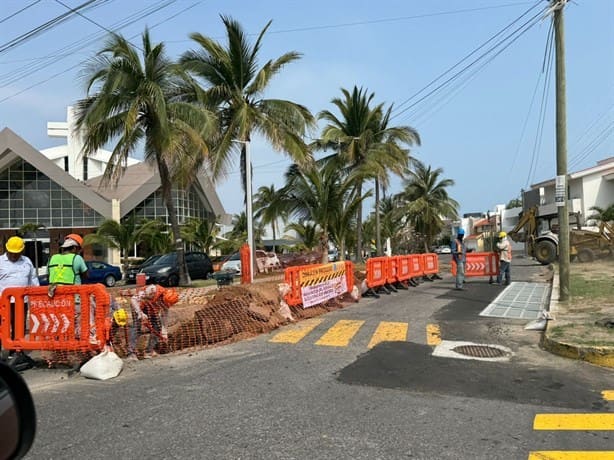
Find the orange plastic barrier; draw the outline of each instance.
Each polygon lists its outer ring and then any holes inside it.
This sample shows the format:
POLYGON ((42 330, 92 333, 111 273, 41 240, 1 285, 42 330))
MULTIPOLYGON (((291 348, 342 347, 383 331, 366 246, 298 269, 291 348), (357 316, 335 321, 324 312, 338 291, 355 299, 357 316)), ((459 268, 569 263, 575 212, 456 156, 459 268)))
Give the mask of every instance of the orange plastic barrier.
POLYGON ((422 254, 423 262, 423 271, 424 275, 436 275, 439 270, 438 260, 438 255, 434 253, 428 253, 422 254))
MULTIPOLYGON (((465 273, 465 277, 494 276, 498 275, 499 265, 499 255, 494 252, 489 252, 473 253, 466 253, 465 273)), ((456 276, 457 266, 453 259, 452 261, 451 269, 454 276, 456 276)))
POLYGON ((354 286, 354 280, 353 273, 354 269, 352 261, 346 261, 342 262, 335 262, 327 264, 317 264, 289 267, 284 270, 284 275, 285 281, 290 287, 290 291, 284 298, 287 304, 291 306, 303 305, 306 308, 325 301, 338 295, 345 292, 350 293, 354 286), (334 280, 336 280, 343 275, 346 281, 345 286, 339 287, 334 280))
POLYGON ((424 271, 424 259, 423 254, 411 254, 408 256, 409 260, 410 274, 410 278, 415 278, 424 276, 425 272, 424 271))
POLYGON ((241 265, 241 284, 250 284, 252 279, 251 274, 253 268, 250 263, 250 246, 245 242, 240 249, 241 265))
POLYGON ((64 350, 69 351, 95 349, 100 349, 105 344, 105 319, 110 313, 110 297, 102 283, 89 285, 57 286, 53 299, 49 297, 47 287, 10 287, 4 289, 0 298, 0 339, 4 349, 19 350, 64 350), (12 319, 14 319, 14 330, 10 331, 12 319), (13 300, 14 308, 10 307, 13 300))
POLYGON ((408 280, 412 277, 411 273, 410 256, 406 255, 397 256, 396 273, 396 277, 398 281, 402 283, 408 280))
POLYGON ((374 288, 384 286, 388 277, 387 273, 388 265, 388 257, 376 257, 374 258, 368 258, 366 265, 366 273, 367 277, 366 279, 368 288, 374 288))

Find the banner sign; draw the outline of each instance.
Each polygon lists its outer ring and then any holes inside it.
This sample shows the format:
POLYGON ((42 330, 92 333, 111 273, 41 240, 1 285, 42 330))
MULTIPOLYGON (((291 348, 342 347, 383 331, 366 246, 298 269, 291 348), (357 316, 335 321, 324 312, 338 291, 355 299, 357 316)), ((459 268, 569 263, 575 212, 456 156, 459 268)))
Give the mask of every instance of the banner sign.
POLYGON ((329 264, 318 265, 311 268, 301 270, 299 274, 299 279, 303 308, 307 308, 343 294, 348 290, 344 263, 331 263, 329 264))

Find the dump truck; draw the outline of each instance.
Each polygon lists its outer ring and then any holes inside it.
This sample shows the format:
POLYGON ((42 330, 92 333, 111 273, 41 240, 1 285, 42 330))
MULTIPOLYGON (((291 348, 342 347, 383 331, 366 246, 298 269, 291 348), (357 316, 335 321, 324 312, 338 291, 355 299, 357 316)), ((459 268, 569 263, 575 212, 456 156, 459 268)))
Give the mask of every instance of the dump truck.
MULTIPOLYGON (((558 224, 553 224, 554 219, 558 221, 558 214, 539 215, 539 207, 535 206, 521 213, 517 225, 507 233, 514 242, 525 242, 528 254, 542 264, 547 265, 557 260, 559 251, 558 224)), ((580 262, 592 262, 596 257, 611 256, 614 252, 614 227, 606 222, 602 222, 596 230, 582 227, 581 215, 573 212, 570 216, 570 226, 575 225, 570 230, 570 257, 580 262)))

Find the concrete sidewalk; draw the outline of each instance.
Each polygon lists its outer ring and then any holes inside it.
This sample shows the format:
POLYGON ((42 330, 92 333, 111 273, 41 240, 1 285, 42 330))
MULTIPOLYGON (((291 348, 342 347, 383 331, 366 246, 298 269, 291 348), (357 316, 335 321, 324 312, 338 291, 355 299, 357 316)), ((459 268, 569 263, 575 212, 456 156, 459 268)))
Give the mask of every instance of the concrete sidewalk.
MULTIPOLYGON (((564 304, 559 302, 559 276, 555 269, 552 281, 552 285, 549 310, 554 319, 549 321, 546 329, 541 337, 540 346, 547 351, 554 354, 568 358, 585 361, 603 367, 614 368, 614 346, 586 345, 572 334, 561 334, 560 331, 553 332, 553 329, 560 324, 572 324, 573 321, 579 321, 578 315, 574 314, 572 318, 564 304)), ((614 329, 609 329, 613 341, 614 339, 614 329)), ((590 315, 587 312, 585 320, 589 320, 590 315)), ((610 316, 614 319, 614 313, 610 316)))

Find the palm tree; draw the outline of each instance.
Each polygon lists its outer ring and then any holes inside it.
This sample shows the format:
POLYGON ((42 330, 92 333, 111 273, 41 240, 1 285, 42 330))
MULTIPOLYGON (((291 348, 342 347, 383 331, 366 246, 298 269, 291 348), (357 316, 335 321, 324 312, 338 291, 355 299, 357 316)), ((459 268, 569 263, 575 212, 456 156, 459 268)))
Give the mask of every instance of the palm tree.
POLYGON ((187 77, 178 66, 166 57, 163 44, 152 45, 147 28, 142 35, 142 48, 137 48, 120 35, 113 34, 107 42, 85 69, 88 96, 77 102, 76 126, 83 131, 84 143, 84 155, 88 155, 110 142, 116 142, 103 176, 103 184, 116 183, 123 174, 128 156, 143 144, 145 161, 157 167, 161 183, 161 188, 178 253, 181 284, 189 284, 190 280, 186 269, 184 249, 180 234, 180 229, 172 194, 173 184, 186 188, 195 177, 209 152, 209 147, 205 139, 214 127, 215 117, 203 107, 181 101, 178 96, 179 88, 186 86, 187 77))
POLYGON ((120 223, 110 219, 104 221, 100 224, 95 233, 85 235, 84 242, 88 244, 97 244, 106 247, 110 247, 119 250, 122 263, 123 272, 126 273, 129 265, 128 258, 128 254, 131 249, 140 242, 141 234, 141 230, 132 216, 120 223))
POLYGON ((595 213, 587 217, 587 219, 595 220, 599 222, 610 222, 614 221, 614 202, 606 208, 602 208, 598 206, 594 206, 589 209, 595 213))
MULTIPOLYGON (((408 165, 409 159, 409 150, 401 146, 421 143, 417 130, 407 126, 389 127, 392 106, 385 111, 382 103, 371 108, 374 93, 367 95, 366 91, 355 86, 351 93, 342 88, 343 98, 336 98, 331 101, 341 113, 340 117, 327 110, 320 112, 317 118, 328 121, 328 125, 323 130, 320 143, 328 147, 336 141, 340 147, 336 155, 342 159, 347 170, 353 171, 357 195, 361 196, 364 181, 371 179, 375 180, 376 198, 376 231, 377 251, 381 255, 381 232, 379 222, 379 214, 380 186, 387 186, 389 173, 391 172, 401 175, 408 165)), ((362 205, 357 208, 357 257, 359 258, 362 251, 362 205)))
POLYGON ((418 160, 414 160, 412 169, 407 170, 407 177, 404 181, 404 189, 398 196, 404 203, 404 208, 409 217, 408 218, 416 231, 424 235, 424 248, 427 253, 434 238, 442 229, 444 225, 443 218, 457 219, 459 204, 448 195, 447 188, 454 185, 454 181, 450 179, 440 179, 444 169, 439 168, 432 170, 430 166, 426 166, 418 160))
MULTIPOLYGON (((253 134, 262 135, 276 150, 286 153, 295 163, 304 164, 311 161, 311 153, 303 139, 307 129, 315 126, 315 120, 307 108, 294 102, 278 99, 267 99, 263 97, 272 79, 288 64, 299 59, 301 54, 293 51, 268 61, 259 69, 258 61, 262 39, 270 24, 270 20, 259 34, 254 44, 250 43, 240 24, 229 17, 221 16, 227 35, 227 45, 223 46, 213 39, 194 32, 189 36, 200 48, 183 53, 180 62, 185 70, 203 85, 203 89, 185 96, 189 99, 217 109, 222 128, 218 145, 213 156, 212 173, 214 180, 227 174, 232 163, 234 154, 240 148, 240 163, 246 203, 248 194, 246 186, 247 150, 253 134)), ((254 242, 248 242, 252 248, 254 242)))
POLYGON ((260 220, 263 225, 271 225, 273 238, 273 252, 276 252, 275 243, 277 238, 278 220, 280 218, 285 222, 287 214, 283 207, 284 197, 279 194, 276 190, 273 183, 269 187, 263 186, 260 187, 255 197, 254 208, 254 217, 260 220))
POLYGON ((286 226, 285 230, 294 231, 302 241, 305 248, 309 250, 312 250, 320 245, 322 231, 317 224, 303 220, 296 222, 292 222, 286 226))
POLYGON ((172 232, 169 231, 169 226, 163 221, 156 219, 154 219, 143 221, 139 229, 139 241, 146 244, 150 251, 155 254, 164 254, 172 251, 174 246, 174 240, 172 232))
POLYGON ((401 145, 420 145, 421 141, 418 132, 409 126, 389 126, 392 107, 391 105, 381 117, 373 137, 373 144, 367 152, 367 161, 363 167, 367 167, 364 173, 368 178, 370 173, 375 182, 375 228, 376 252, 379 257, 383 254, 382 247, 380 209, 380 186, 385 190, 389 184, 389 173, 391 172, 401 177, 410 162, 409 150, 401 145))
POLYGON ((182 228, 182 237, 185 241, 203 251, 209 253, 212 247, 214 247, 216 243, 216 239, 219 232, 219 227, 214 223, 212 223, 206 219, 203 220, 195 218, 189 218, 182 228))

